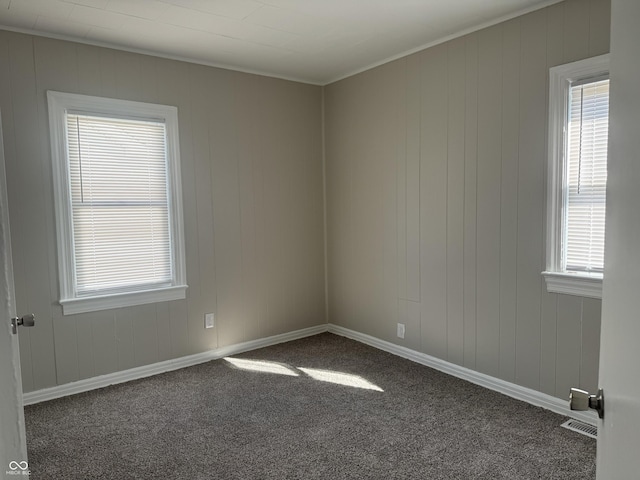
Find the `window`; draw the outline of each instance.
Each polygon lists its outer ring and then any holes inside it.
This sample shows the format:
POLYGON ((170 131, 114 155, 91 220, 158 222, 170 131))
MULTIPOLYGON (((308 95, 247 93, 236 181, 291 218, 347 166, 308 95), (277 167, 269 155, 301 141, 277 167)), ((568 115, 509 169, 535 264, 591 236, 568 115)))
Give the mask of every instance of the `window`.
POLYGON ((177 114, 174 107, 48 91, 54 181, 61 305, 65 315, 90 311, 185 298, 186 287, 177 114))
POLYGON ((544 274, 548 291, 553 292, 601 298, 604 257, 609 101, 608 54, 550 69, 549 142, 548 194, 547 203, 547 265, 544 274))

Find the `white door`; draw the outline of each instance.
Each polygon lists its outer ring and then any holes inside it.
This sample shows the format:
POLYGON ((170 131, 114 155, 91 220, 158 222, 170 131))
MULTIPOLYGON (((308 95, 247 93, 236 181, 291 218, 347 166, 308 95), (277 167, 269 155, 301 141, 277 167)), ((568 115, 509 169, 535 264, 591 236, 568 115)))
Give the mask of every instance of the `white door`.
POLYGON ((18 340, 17 335, 13 334, 10 325, 10 319, 16 315, 8 212, 4 154, 0 123, 0 477, 4 478, 5 472, 18 472, 22 473, 28 471, 22 395, 18 340))
POLYGON ((640 288, 640 57, 638 50, 640 43, 640 2, 636 0, 612 0, 611 56, 610 71, 611 81, 607 220, 600 365, 600 384, 604 391, 604 419, 599 426, 597 452, 597 478, 601 480, 640 479, 640 311, 639 306, 640 288))

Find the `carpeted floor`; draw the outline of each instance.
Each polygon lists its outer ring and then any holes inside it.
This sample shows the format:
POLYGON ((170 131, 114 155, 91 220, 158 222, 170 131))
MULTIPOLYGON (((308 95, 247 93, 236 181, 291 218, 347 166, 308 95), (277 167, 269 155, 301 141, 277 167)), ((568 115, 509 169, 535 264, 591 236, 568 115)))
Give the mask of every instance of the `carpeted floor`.
POLYGON ((320 335, 271 347, 161 375, 27 407, 26 414, 31 480, 48 479, 292 479, 594 479, 596 441, 560 427, 563 417, 350 340, 330 334, 320 335))

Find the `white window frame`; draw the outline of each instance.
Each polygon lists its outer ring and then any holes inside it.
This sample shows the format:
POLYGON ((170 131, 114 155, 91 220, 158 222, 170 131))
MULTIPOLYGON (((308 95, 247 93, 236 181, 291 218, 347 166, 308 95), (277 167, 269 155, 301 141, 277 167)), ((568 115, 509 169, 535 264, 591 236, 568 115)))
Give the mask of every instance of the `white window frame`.
POLYGON ((54 199, 56 218, 58 265, 60 285, 60 301, 65 315, 181 299, 187 295, 185 252, 178 130, 178 114, 177 107, 67 93, 47 91, 48 100, 54 187, 54 199), (122 118, 165 122, 170 227, 172 264, 172 280, 169 286, 105 294, 77 295, 75 285, 75 260, 73 236, 73 223, 71 211, 70 173, 67 150, 67 137, 66 112, 90 115, 94 114, 122 118))
POLYGON ((542 272, 549 292, 596 298, 602 298, 602 273, 572 272, 563 271, 562 264, 563 212, 564 205, 563 190, 565 166, 565 138, 568 115, 568 101, 569 91, 572 83, 609 74, 609 53, 579 61, 550 68, 549 101, 547 197, 546 271, 542 272))

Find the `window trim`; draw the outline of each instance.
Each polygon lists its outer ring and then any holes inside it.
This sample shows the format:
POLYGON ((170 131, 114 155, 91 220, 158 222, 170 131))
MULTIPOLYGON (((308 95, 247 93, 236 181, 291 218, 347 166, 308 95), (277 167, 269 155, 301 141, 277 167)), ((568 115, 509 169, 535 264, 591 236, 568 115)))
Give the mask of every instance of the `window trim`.
POLYGON ((52 91, 47 91, 54 190, 54 200, 56 223, 60 303, 65 315, 181 299, 186 298, 186 267, 179 146, 178 113, 177 107, 52 91), (169 208, 173 277, 171 285, 153 289, 142 289, 113 293, 78 296, 75 291, 75 262, 73 242, 73 222, 71 212, 70 176, 67 151, 66 111, 75 113, 110 116, 142 120, 161 121, 165 123, 166 138, 169 208))
POLYGON ((594 298, 602 298, 602 274, 590 273, 567 272, 562 270, 562 242, 564 161, 565 155, 565 127, 568 114, 568 96, 571 83, 604 75, 609 73, 609 53, 571 63, 550 68, 549 85, 548 165, 547 174, 546 269, 543 273, 548 292, 583 296, 594 298))

